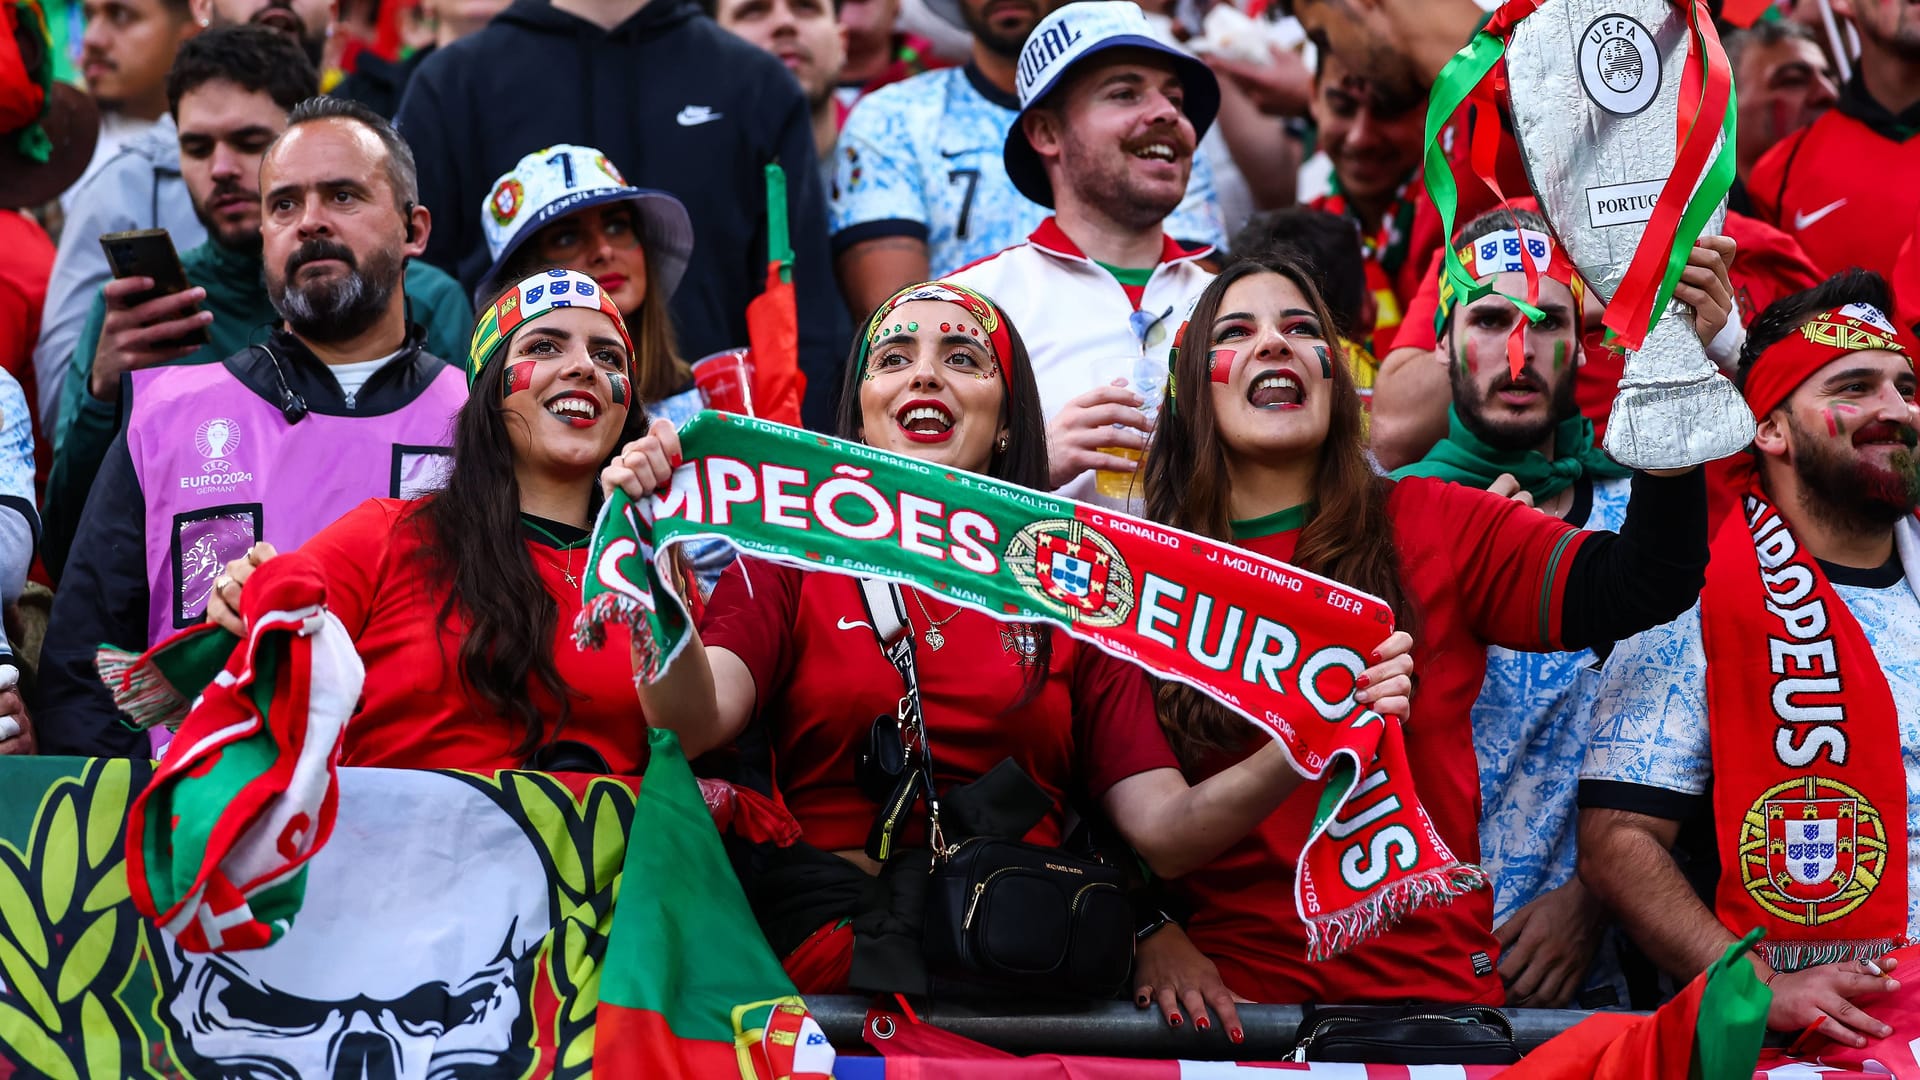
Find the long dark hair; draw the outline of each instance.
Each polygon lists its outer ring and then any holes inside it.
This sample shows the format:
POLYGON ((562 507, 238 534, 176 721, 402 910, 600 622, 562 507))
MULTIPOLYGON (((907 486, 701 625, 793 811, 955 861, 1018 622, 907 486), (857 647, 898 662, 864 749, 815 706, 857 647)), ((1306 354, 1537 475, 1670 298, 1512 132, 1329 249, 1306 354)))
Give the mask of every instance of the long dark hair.
MULTIPOLYGON (((645 263, 646 290, 638 312, 622 312, 634 347, 634 392, 640 402, 658 402, 680 391, 691 378, 691 368, 679 353, 669 309, 669 298, 658 277, 657 261, 649 256, 645 263)), ((541 255, 536 236, 518 248, 495 278, 496 286, 512 284, 558 265, 541 255)), ((637 232, 645 232, 636 210, 634 224, 637 232)), ((642 236, 643 251, 647 238, 642 236)))
MULTIPOLYGON (((1202 292, 1180 339, 1169 389, 1175 396, 1162 410, 1144 463, 1147 516, 1214 539, 1231 541, 1230 482, 1210 391, 1209 358, 1212 329, 1226 291, 1236 282, 1258 274, 1275 273, 1297 286, 1327 333, 1336 325, 1308 271, 1286 254, 1266 254, 1233 262, 1202 292)), ((1392 483, 1374 471, 1367 454, 1360 400, 1347 364, 1331 364, 1333 386, 1329 425, 1314 478, 1315 513, 1302 532, 1293 562, 1298 566, 1383 598, 1392 608, 1402 629, 1411 626, 1413 614, 1400 580, 1399 561, 1385 507, 1392 483)), ((1158 691, 1160 720, 1181 759, 1190 765, 1211 752, 1239 750, 1250 732, 1246 722, 1183 684, 1163 683, 1158 691)))
MULTIPOLYGON (((1009 334, 1011 357, 997 357, 1006 390, 1002 411, 1008 434, 1006 450, 996 448, 984 473, 992 478, 1043 492, 1050 488, 1044 414, 1029 354, 1017 327, 995 301, 1009 334)), ((867 352, 865 335, 875 311, 855 324, 855 336, 840 389, 835 427, 837 436, 850 441, 862 441, 863 420, 859 394, 866 370, 867 352)), ((1045 685, 1052 654, 1051 630, 1047 624, 1036 624, 1037 652, 1021 693, 1008 708, 1008 712, 1028 704, 1045 685)))
MULTIPOLYGON (((517 723, 522 735, 513 753, 524 756, 559 735, 569 716, 574 692, 560 678, 553 655, 559 607, 540 578, 523 536, 514 454, 502 405, 505 364, 499 356, 481 372, 454 421, 452 469, 443 490, 422 500, 413 520, 427 531, 429 595, 442 595, 439 617, 442 626, 465 619, 457 664, 463 682, 487 707, 517 723), (559 703, 559 713, 549 726, 528 692, 535 681, 559 703)), ((643 435, 649 422, 643 405, 633 402, 614 450, 643 435)), ((482 312, 522 279, 508 276, 487 300, 482 312)), ((596 482, 592 505, 600 501, 596 482)))

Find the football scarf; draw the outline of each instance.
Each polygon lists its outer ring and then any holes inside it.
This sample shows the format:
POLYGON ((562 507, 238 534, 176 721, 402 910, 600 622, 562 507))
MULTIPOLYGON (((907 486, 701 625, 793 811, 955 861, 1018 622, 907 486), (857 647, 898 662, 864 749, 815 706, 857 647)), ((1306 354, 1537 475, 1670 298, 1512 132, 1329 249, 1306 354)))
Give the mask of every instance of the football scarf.
POLYGON ((180 632, 139 657, 103 647, 96 663, 119 705, 139 726, 178 722, 178 730, 152 779, 129 809, 126 846, 128 884, 135 907, 191 951, 263 948, 283 935, 304 898, 306 864, 327 840, 335 818, 338 791, 335 770, 340 739, 361 692, 365 669, 343 624, 326 610, 324 582, 317 566, 297 552, 270 560, 248 581, 241 598, 251 637, 244 642, 211 623, 180 632))
POLYGON ((667 490, 637 503, 616 490, 596 520, 576 640, 584 649, 603 645, 608 620, 630 624, 641 679, 656 680, 690 639, 691 624, 681 599, 667 585, 671 545, 718 536, 743 552, 808 569, 879 577, 926 590, 1006 622, 1047 622, 1159 676, 1190 684, 1272 734, 1301 775, 1325 782, 1295 878, 1296 907, 1307 928, 1310 958, 1326 959, 1385 929, 1402 914, 1485 885, 1485 874, 1451 854, 1416 798, 1400 725, 1353 702, 1354 678, 1392 627, 1391 610, 1378 599, 1230 545, 969 473, 751 418, 703 411, 679 432, 684 455, 667 490))
POLYGON ((515 329, 556 309, 571 307, 593 308, 608 316, 627 350, 628 361, 627 378, 632 379, 637 358, 623 318, 616 304, 592 277, 575 270, 552 269, 523 279, 477 318, 471 338, 466 370, 470 388, 476 382, 487 363, 504 350, 515 329))
POLYGON ((1428 477, 1486 489, 1502 474, 1511 474, 1537 501, 1551 498, 1574 484, 1583 475, 1602 480, 1629 477, 1632 471, 1609 458, 1595 443, 1592 422, 1578 413, 1559 424, 1554 431, 1555 457, 1549 458, 1535 450, 1505 451, 1494 449, 1465 427, 1456 406, 1449 409, 1449 432, 1422 460, 1392 472, 1393 478, 1428 477))
POLYGON ((1907 794, 1895 705, 1887 680, 1859 623, 1755 480, 1744 497, 1744 515, 1728 515, 1714 541, 1700 604, 1712 757, 1714 818, 1721 866, 1715 913, 1735 933, 1759 925, 1768 934, 1759 949, 1780 971, 1875 956, 1904 943, 1907 929, 1907 794))

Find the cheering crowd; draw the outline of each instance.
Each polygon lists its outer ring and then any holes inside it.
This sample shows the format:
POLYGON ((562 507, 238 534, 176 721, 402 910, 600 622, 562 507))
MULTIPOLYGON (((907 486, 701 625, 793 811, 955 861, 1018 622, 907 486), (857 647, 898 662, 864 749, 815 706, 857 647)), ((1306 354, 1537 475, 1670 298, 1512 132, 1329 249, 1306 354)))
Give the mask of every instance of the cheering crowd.
MULTIPOLYGON (((1123 993, 1172 1024, 1244 1037, 1235 1003, 1372 1002, 1650 1009, 1761 924, 1769 1027, 1857 1044, 1890 1031, 1872 1012, 1904 973, 1882 955, 1920 933, 1920 437, 1914 362, 1920 338, 1920 5, 1904 0, 1714 4, 1735 86, 1734 185, 1723 225, 1687 250, 1671 297, 1758 425, 1750 448, 1707 466, 1635 473, 1601 449, 1624 360, 1600 323, 1605 308, 1544 216, 1509 123, 1484 184, 1457 115, 1426 157, 1428 93, 1487 16, 1477 0, 840 0, 8 0, 0 74, 0 755, 165 756, 168 732, 130 727, 96 664, 102 645, 137 653, 206 621, 248 636, 248 581, 298 567, 317 578, 367 672, 339 754, 344 766, 640 773, 650 726, 672 729, 700 771, 774 798, 799 825, 799 843, 741 854, 735 866, 768 940, 803 993, 943 990, 922 948, 942 819, 913 813, 938 799, 956 834, 1121 854, 1133 960, 1123 993), (1211 537, 1379 597, 1395 625, 1354 668, 1353 700, 1403 724, 1412 788, 1444 847, 1480 871, 1402 903, 1387 931, 1316 961, 1293 897, 1320 795, 1269 736, 1209 697, 1043 624, 1007 623, 928 589, 884 589, 701 541, 678 549, 676 581, 696 631, 656 680, 636 680, 647 645, 616 623, 607 649, 574 647, 596 511, 617 490, 641 501, 667 489, 684 457, 677 430, 734 384, 770 385, 757 302, 790 283, 792 383, 753 403, 760 416, 1211 537), (1452 235, 1422 173, 1444 158, 1460 191, 1452 235), (163 230, 179 259, 134 257, 133 230, 163 230), (1476 288, 1462 292, 1444 270, 1451 250, 1476 288), (889 617, 916 645, 889 652, 889 617)), ((1383 830, 1344 871, 1357 890, 1420 847, 1383 830)), ((955 520, 940 555, 965 570, 982 551, 955 520)), ((1357 809, 1328 831, 1363 836, 1374 815, 1357 809)))

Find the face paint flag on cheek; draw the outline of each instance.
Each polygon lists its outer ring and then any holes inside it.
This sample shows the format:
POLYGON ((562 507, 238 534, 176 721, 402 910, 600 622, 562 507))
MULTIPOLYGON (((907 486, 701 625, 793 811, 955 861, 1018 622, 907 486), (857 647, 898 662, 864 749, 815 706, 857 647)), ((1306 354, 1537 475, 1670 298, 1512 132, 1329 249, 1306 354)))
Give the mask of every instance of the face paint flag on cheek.
POLYGON ((611 386, 611 402, 616 405, 627 405, 630 399, 630 385, 627 377, 619 373, 610 373, 609 377, 611 386))
POLYGON ((536 364, 534 361, 521 361, 508 365, 502 384, 504 397, 530 389, 536 364))
POLYGON ((1212 382, 1224 385, 1230 383, 1232 366, 1237 354, 1233 349, 1216 349, 1209 352, 1209 373, 1212 382))
POLYGON ((1332 373, 1330 351, 1325 345, 1318 345, 1313 348, 1319 360, 1321 376, 1325 379, 1332 379, 1332 373))

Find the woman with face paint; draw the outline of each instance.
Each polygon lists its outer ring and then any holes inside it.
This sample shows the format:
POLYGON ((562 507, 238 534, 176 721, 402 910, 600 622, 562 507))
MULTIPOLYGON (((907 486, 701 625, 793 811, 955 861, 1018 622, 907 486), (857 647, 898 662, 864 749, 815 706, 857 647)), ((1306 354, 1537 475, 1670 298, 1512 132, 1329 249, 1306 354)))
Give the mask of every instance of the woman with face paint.
MULTIPOLYGON (((647 714, 677 731, 691 755, 730 743, 758 718, 772 743, 776 785, 802 827, 802 840, 745 883, 771 943, 805 992, 923 988, 913 890, 926 881, 925 839, 918 828, 905 843, 914 850, 877 863, 864 849, 884 796, 863 789, 854 763, 873 732, 891 732, 902 678, 881 652, 856 577, 787 567, 744 556, 721 578, 700 627, 705 648, 686 648, 660 681, 639 688, 647 714)), ((1069 791, 1089 798, 1160 876, 1178 876, 1213 856, 1267 815, 1298 782, 1275 745, 1190 788, 1154 718, 1151 692, 1141 670, 1047 627, 1004 623, 925 591, 904 589, 925 718, 942 798, 951 809, 960 787, 979 781, 997 793, 1009 760, 1025 775, 1012 789, 1032 810, 1010 833, 1042 845, 1062 842, 1069 791)), ((904 288, 873 313, 850 358, 839 418, 842 436, 942 466, 1044 490, 1048 478, 1043 415, 1025 347, 997 304, 963 287, 938 282, 904 288)), ((639 498, 667 483, 680 448, 669 426, 657 423, 647 437, 625 448, 602 480, 639 498)), ((1408 685, 1402 634, 1370 675, 1373 708, 1396 712, 1408 685)), ((986 816, 1020 815, 1009 799, 983 797, 986 816)))
MULTIPOLYGON (((1392 482, 1371 467, 1362 434, 1360 402, 1346 365, 1329 361, 1331 320, 1307 272, 1282 258, 1233 263, 1200 295, 1177 339, 1169 397, 1144 466, 1149 517, 1243 546, 1373 593, 1391 604, 1399 627, 1412 632, 1419 681, 1405 731, 1414 787, 1454 856, 1477 863, 1479 786, 1469 714, 1485 674, 1487 647, 1549 652, 1602 645, 1670 620, 1686 609, 1702 587, 1707 550, 1703 484, 1697 468, 1666 476, 1637 475, 1620 533, 1583 532, 1512 499, 1423 477, 1392 482)), ((1254 831, 1177 885, 1195 914, 1186 932, 1218 971, 1193 959, 1141 975, 1155 990, 1179 993, 1220 980, 1235 994, 1265 1002, 1425 1001, 1498 1004, 1504 999, 1488 889, 1429 905, 1422 897, 1394 928, 1325 963, 1306 962, 1306 929, 1293 914, 1294 857, 1321 790, 1314 785, 1290 799, 1254 831)), ((1190 781, 1214 775, 1259 747, 1249 725, 1181 687, 1159 688, 1159 715, 1190 781)), ((1396 837, 1374 837, 1369 848, 1376 858, 1392 858, 1396 837)))
MULTIPOLYGON (((630 667, 617 651, 581 652, 570 641, 588 555, 588 531, 601 494, 595 480, 619 446, 643 432, 646 414, 634 402, 633 346, 618 309, 594 279, 571 270, 549 270, 510 285, 480 312, 467 363, 471 395, 454 419, 453 457, 443 490, 412 500, 372 499, 342 517, 299 549, 323 568, 328 609, 342 620, 367 667, 362 704, 345 731, 342 765, 490 770, 519 767, 638 775, 645 763, 645 722, 634 707, 630 667)), ((208 618, 240 634, 241 587, 273 550, 261 544, 216 581, 208 618)))

